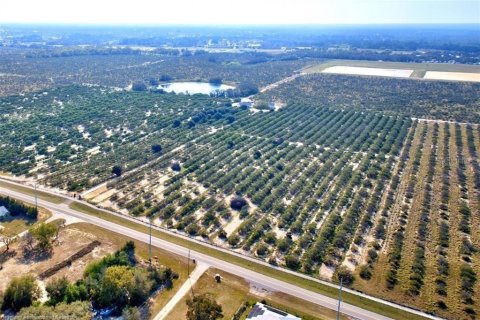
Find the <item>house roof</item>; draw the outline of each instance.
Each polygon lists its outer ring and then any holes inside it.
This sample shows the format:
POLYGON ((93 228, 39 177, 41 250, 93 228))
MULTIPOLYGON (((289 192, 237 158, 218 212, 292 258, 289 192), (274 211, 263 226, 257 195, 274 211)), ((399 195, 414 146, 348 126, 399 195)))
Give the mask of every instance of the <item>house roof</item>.
POLYGON ((256 303, 246 319, 253 320, 301 320, 301 318, 292 315, 285 312, 263 304, 261 303, 256 303))
POLYGON ((8 209, 4 206, 0 206, 0 216, 4 216, 8 214, 9 214, 9 213, 8 209))

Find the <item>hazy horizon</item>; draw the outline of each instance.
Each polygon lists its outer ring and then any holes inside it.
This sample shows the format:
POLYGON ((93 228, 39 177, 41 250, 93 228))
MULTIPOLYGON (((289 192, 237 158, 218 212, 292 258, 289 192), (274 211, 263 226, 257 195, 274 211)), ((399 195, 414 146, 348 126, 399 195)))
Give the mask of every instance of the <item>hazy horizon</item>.
POLYGON ((249 0, 228 3, 218 0, 193 1, 189 0, 177 0, 173 2, 158 2, 150 0, 126 1, 96 1, 92 0, 72 1, 44 0, 46 1, 21 0, 4 3, 0 16, 0 24, 57 24, 80 25, 137 25, 152 26, 175 25, 204 25, 208 26, 223 25, 233 26, 239 25, 336 25, 429 24, 480 24, 480 2, 468 0, 457 1, 451 0, 436 1, 424 0, 373 0, 357 1, 351 0, 329 1, 302 0, 292 1, 259 1, 249 0))

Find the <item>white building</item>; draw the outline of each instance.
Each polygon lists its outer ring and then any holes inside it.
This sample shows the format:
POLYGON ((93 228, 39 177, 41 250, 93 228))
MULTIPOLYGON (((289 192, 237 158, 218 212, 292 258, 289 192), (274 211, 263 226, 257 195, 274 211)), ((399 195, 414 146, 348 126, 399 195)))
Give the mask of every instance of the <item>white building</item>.
POLYGON ((239 104, 240 107, 244 107, 248 108, 252 107, 254 103, 253 102, 250 98, 242 98, 239 104))
POLYGON ((265 305, 261 303, 256 303, 246 319, 249 320, 301 320, 301 318, 291 315, 285 312, 269 306, 265 305))
POLYGON ((4 206, 0 206, 0 219, 2 219, 8 216, 9 214, 9 213, 8 209, 4 206))

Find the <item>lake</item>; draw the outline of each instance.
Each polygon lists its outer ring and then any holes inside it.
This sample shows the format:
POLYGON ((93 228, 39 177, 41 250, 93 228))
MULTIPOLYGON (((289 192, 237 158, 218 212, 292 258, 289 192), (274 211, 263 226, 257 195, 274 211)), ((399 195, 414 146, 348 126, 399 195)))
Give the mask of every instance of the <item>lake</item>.
POLYGON ((230 89, 234 89, 235 87, 223 84, 219 85, 209 83, 205 82, 174 82, 172 83, 162 84, 158 86, 159 89, 163 89, 167 92, 183 93, 196 94, 209 94, 213 91, 219 90, 224 91, 230 89))

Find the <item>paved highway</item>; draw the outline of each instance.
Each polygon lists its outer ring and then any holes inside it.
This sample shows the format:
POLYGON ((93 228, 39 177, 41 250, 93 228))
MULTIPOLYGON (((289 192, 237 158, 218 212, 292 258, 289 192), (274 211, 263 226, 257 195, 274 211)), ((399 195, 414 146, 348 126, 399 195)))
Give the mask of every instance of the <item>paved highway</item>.
MULTIPOLYGON (((242 277, 251 282, 260 285, 267 290, 282 292, 333 310, 337 309, 337 300, 312 291, 307 290, 295 285, 275 279, 231 263, 210 256, 196 251, 190 251, 190 257, 202 263, 235 275, 242 277)), ((92 224, 147 243, 149 242, 149 235, 109 221, 87 214, 77 211, 71 208, 66 204, 57 204, 39 199, 37 204, 52 211, 71 216, 92 224)), ((341 313, 357 319, 368 320, 385 320, 390 318, 374 313, 346 303, 341 303, 341 313)), ((152 245, 185 257, 189 255, 188 249, 186 248, 158 238, 152 237, 152 245)), ((436 317, 382 300, 367 296, 363 294, 353 291, 347 289, 346 291, 389 305, 432 319, 441 319, 436 317)), ((32 203, 34 202, 34 197, 20 192, 0 187, 0 193, 5 194, 18 199, 32 203)), ((128 219, 138 223, 142 223, 133 219, 128 219)))

